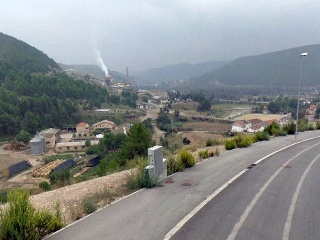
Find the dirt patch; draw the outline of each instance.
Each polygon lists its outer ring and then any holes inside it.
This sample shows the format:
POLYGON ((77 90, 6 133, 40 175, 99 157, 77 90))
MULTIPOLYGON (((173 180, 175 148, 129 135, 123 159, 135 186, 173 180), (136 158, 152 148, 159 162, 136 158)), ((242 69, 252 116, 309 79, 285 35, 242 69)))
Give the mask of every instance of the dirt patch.
MULTIPOLYGON (((16 183, 18 180, 17 175, 15 178, 17 181, 13 181, 9 182, 6 181, 8 176, 9 176, 8 168, 12 165, 22 161, 25 160, 29 161, 33 167, 39 164, 42 159, 42 156, 38 156, 34 157, 30 155, 31 154, 25 151, 15 151, 5 150, 6 146, 7 145, 4 145, 0 147, 0 188, 2 188, 12 186, 16 184, 16 183)), ((26 176, 23 176, 21 182, 23 184, 26 180, 26 176)))
POLYGON ((190 146, 191 145, 197 145, 197 146, 201 145, 205 146, 206 142, 209 138, 212 139, 222 139, 222 136, 218 134, 203 132, 186 132, 181 134, 183 138, 185 137, 189 139, 191 142, 190 146))
POLYGON ((193 131, 210 131, 220 133, 226 132, 230 130, 231 130, 232 125, 227 123, 214 123, 203 121, 199 122, 188 122, 183 125, 184 129, 185 128, 193 129, 193 131))
POLYGON ((58 201, 59 203, 66 223, 69 224, 81 216, 82 202, 84 198, 89 197, 95 194, 108 190, 113 197, 111 200, 113 201, 127 194, 128 194, 128 190, 123 186, 126 184, 128 176, 132 175, 132 170, 127 170, 121 172, 75 184, 47 192, 36 195, 31 196, 30 199, 37 209, 48 209, 54 211, 56 205, 58 201))

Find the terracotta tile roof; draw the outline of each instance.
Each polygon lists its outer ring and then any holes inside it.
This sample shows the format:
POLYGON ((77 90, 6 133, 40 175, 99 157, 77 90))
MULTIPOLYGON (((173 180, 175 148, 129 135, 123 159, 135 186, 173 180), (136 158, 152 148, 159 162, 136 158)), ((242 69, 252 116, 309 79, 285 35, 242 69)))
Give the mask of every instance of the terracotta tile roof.
POLYGON ((78 123, 76 127, 85 127, 83 128, 88 127, 88 123, 82 122, 80 123, 78 123))
POLYGON ((257 118, 248 120, 251 124, 256 125, 257 124, 261 124, 263 121, 257 118))
POLYGON ((245 126, 244 122, 242 121, 234 121, 236 122, 232 125, 244 128, 245 126))

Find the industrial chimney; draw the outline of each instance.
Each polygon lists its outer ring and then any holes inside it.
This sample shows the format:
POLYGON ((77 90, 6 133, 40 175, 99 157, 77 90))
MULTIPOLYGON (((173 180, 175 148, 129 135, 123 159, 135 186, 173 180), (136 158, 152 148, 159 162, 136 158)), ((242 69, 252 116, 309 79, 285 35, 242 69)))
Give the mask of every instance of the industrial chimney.
POLYGON ((126 75, 127 81, 127 85, 130 86, 129 72, 128 67, 126 67, 126 75))

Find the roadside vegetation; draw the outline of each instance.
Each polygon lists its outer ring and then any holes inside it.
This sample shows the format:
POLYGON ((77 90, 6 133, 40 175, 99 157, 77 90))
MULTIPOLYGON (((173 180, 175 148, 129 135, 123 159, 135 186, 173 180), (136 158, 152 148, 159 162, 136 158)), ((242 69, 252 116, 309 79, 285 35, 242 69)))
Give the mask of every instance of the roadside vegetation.
POLYGON ((1 210, 0 213, 0 239, 3 240, 9 239, 34 240, 41 239, 46 235, 57 230, 61 229, 64 225, 59 205, 56 206, 56 211, 57 212, 53 213, 47 210, 37 211, 34 207, 29 200, 29 191, 22 189, 13 189, 8 192, 8 207, 1 210))

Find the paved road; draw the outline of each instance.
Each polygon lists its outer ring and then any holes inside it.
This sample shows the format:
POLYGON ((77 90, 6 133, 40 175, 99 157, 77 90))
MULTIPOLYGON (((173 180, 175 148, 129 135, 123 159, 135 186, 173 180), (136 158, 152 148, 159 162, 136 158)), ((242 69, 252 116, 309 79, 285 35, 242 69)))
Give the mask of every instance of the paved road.
POLYGON ((319 226, 320 218, 320 194, 319 189, 320 177, 319 173, 320 169, 320 143, 318 138, 295 146, 280 152, 272 156, 267 160, 247 171, 220 194, 206 205, 183 226, 171 239, 181 239, 185 240, 190 239, 226 239, 230 240, 237 239, 281 239, 285 240, 290 239, 320 239, 320 230, 319 226))
MULTIPOLYGON (((249 148, 230 151, 218 157, 214 157, 183 172, 176 174, 156 188, 143 190, 111 205, 49 237, 49 239, 119 239, 123 240, 130 239, 163 239, 168 232, 204 200, 237 174, 259 159, 272 152, 294 143, 294 136, 288 136, 274 139, 267 142, 260 142, 249 148)), ((231 208, 227 207, 227 212, 218 212, 210 215, 215 224, 207 227, 212 229, 220 223, 225 226, 226 231, 221 239, 225 238, 231 231, 239 217, 252 199, 265 179, 283 164, 281 159, 300 151, 301 147, 291 149, 284 154, 277 155, 280 160, 270 158, 248 171, 211 201, 205 208, 212 206, 212 202, 228 193, 232 195, 230 207, 238 203, 242 206, 231 208), (257 174, 261 179, 250 178, 251 174, 260 171, 262 175, 257 174), (241 185, 246 186, 244 190, 239 190, 235 184, 244 181, 241 185), (267 166, 265 170, 260 167, 267 166), (262 174, 266 171, 269 175, 262 174)), ((202 209, 173 237, 177 239, 187 239, 187 236, 194 236, 189 239, 198 239, 197 228, 189 231, 188 224, 201 215, 202 209)), ((320 135, 319 130, 298 135, 300 140, 320 135)), ((204 235, 203 239, 219 239, 220 236, 212 232, 204 235)), ((256 210, 256 206, 251 211, 248 218, 243 222, 247 225, 256 210)), ((285 170, 295 172, 295 168, 291 162, 285 170)), ((236 238, 238 239, 263 239, 263 238, 248 238, 236 238)), ((236 236, 241 236, 243 227, 236 236)), ((220 211, 218 207, 212 211, 220 211)), ((292 195, 287 201, 292 201, 292 195)), ((256 205, 261 204, 260 199, 256 205)), ((260 216, 259 212, 255 213, 260 216)))

